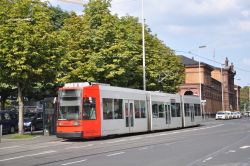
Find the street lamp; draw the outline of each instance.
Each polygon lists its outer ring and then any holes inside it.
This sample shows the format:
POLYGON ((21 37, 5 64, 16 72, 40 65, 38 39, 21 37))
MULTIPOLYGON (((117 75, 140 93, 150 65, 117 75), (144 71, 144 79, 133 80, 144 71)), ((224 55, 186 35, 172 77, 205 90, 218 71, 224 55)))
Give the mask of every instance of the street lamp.
POLYGON ((249 112, 250 110, 250 83, 248 84, 249 96, 248 109, 249 112))
POLYGON ((143 56, 143 90, 146 91, 146 72, 145 57, 145 34, 144 30, 145 32, 144 27, 144 8, 143 10, 144 4, 144 0, 141 0, 142 10, 142 40, 143 56))
POLYGON ((221 84, 222 98, 222 111, 224 111, 224 85, 223 72, 223 65, 225 64, 221 64, 221 84))
MULTIPOLYGON (((200 98, 200 102, 202 106, 201 109, 202 107, 203 118, 205 118, 204 105, 205 104, 202 100, 202 88, 201 90, 202 86, 201 73, 201 68, 200 55, 199 57, 199 88, 200 98)), ((206 46, 204 45, 200 46, 197 48, 206 48, 206 46)))

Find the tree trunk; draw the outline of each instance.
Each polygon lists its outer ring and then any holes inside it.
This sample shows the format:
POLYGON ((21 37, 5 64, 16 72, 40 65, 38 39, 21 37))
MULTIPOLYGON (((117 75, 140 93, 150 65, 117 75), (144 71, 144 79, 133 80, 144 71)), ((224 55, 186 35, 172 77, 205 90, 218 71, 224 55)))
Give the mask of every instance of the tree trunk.
POLYGON ((24 108, 23 93, 22 94, 23 89, 22 85, 19 83, 17 83, 18 95, 18 104, 19 108, 18 106, 19 113, 19 117, 18 128, 18 132, 19 134, 23 134, 24 133, 23 126, 23 122, 24 108))
POLYGON ((1 104, 0 110, 5 110, 5 105, 7 98, 5 97, 1 97, 0 102, 0 106, 1 104))
POLYGON ((1 100, 1 106, 0 110, 5 110, 5 101, 7 100, 1 100))

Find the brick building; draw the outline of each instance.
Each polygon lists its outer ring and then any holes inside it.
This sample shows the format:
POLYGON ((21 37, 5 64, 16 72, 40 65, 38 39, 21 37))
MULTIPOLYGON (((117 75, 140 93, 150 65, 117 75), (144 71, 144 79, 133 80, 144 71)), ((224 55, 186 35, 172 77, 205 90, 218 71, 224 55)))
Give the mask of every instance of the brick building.
POLYGON ((193 95, 200 96, 200 86, 201 88, 201 99, 207 103, 204 106, 204 112, 207 114, 214 114, 218 111, 223 110, 224 106, 224 110, 237 110, 237 105, 239 109, 239 98, 236 98, 241 95, 239 95, 239 88, 241 87, 236 86, 237 88, 238 96, 235 89, 234 81, 234 77, 236 73, 234 70, 233 64, 228 65, 228 60, 226 57, 224 68, 217 68, 206 63, 200 62, 200 69, 199 66, 199 62, 193 59, 184 56, 180 56, 183 63, 185 67, 185 82, 180 87, 179 93, 183 95, 193 95), (225 105, 222 106, 222 102, 225 105), (223 91, 223 96, 221 95, 223 91), (222 101, 222 97, 224 101, 222 101))

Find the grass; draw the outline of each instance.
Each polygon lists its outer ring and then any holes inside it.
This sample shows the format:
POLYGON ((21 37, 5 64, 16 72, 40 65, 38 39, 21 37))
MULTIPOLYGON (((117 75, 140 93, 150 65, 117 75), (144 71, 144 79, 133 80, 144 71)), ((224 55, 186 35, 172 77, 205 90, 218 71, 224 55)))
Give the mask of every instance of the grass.
POLYGON ((10 139, 25 139, 34 138, 35 136, 34 135, 26 134, 12 134, 10 137, 10 139))

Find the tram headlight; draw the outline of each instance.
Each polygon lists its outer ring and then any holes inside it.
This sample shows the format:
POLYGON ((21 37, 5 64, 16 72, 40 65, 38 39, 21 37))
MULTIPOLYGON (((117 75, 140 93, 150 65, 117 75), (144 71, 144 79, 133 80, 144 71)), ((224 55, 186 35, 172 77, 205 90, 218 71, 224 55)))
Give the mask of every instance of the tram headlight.
POLYGON ((80 122, 78 121, 74 121, 73 125, 74 123, 74 126, 76 126, 80 125, 80 122))

